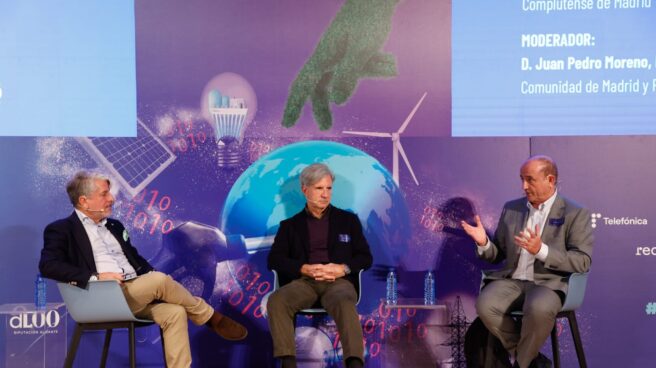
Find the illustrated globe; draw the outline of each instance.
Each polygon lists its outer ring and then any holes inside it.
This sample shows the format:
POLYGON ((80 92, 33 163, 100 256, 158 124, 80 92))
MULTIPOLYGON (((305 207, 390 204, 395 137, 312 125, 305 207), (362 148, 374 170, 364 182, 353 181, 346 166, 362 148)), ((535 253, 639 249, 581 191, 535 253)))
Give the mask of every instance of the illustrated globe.
MULTIPOLYGON (((395 265, 400 257, 406 253, 411 235, 409 214, 404 197, 390 174, 376 159, 364 152, 348 145, 327 141, 304 141, 284 146, 262 157, 247 168, 234 184, 227 196, 221 216, 220 227, 227 234, 240 234, 247 238, 275 235, 281 221, 294 215, 304 208, 305 200, 300 188, 299 175, 306 166, 318 162, 327 164, 336 175, 333 184, 332 205, 350 211, 358 215, 374 258, 374 264, 395 265)), ((363 297, 359 307, 366 313, 377 307, 385 292, 385 283, 381 280, 375 280, 371 271, 363 274, 363 297)), ((260 262, 259 269, 266 270, 266 256, 252 257, 251 262, 260 262)))

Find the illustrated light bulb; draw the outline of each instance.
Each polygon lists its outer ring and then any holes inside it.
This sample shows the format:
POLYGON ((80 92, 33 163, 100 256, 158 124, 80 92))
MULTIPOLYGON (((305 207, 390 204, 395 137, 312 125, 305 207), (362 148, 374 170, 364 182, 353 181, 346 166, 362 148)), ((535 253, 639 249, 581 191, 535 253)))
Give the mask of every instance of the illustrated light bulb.
POLYGON ((213 119, 216 138, 218 146, 218 166, 224 168, 233 168, 239 165, 242 155, 242 144, 244 136, 245 122, 248 109, 243 98, 232 97, 224 95, 217 89, 212 89, 208 95, 208 107, 210 115, 213 119))

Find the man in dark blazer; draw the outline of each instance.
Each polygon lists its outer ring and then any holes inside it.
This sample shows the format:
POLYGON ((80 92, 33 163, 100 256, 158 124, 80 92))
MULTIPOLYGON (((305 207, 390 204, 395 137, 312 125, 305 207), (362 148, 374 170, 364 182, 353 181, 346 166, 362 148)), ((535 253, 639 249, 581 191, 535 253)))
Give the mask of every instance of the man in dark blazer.
POLYGON ((519 173, 526 197, 507 202, 504 207, 493 239, 488 239, 479 217, 475 218, 475 226, 462 222, 463 229, 470 235, 477 245, 477 252, 480 257, 493 263, 506 262, 501 270, 488 274, 489 283, 482 289, 476 304, 478 315, 490 332, 497 337, 515 359, 515 366, 522 368, 549 365, 547 358, 538 352, 548 337, 567 292, 567 276, 572 273, 586 272, 590 269, 593 240, 590 211, 557 194, 558 171, 556 163, 548 156, 533 156, 524 162, 519 173), (509 313, 513 310, 523 310, 523 315, 520 331, 509 313))
POLYGON ((372 257, 359 220, 355 214, 334 207, 330 204, 334 175, 325 164, 312 164, 304 169, 300 175, 301 189, 306 199, 306 206, 302 211, 281 223, 268 257, 268 268, 278 271, 282 287, 270 295, 267 306, 268 319, 274 347, 274 356, 281 359, 283 368, 296 367, 294 327, 293 319, 296 312, 311 307, 318 301, 336 322, 343 349, 343 356, 347 367, 362 367, 364 363, 363 333, 356 307, 357 296, 356 287, 359 271, 371 267, 372 257))
POLYGON ((130 309, 138 317, 152 319, 163 329, 167 367, 190 367, 191 357, 187 327, 187 318, 198 325, 206 324, 222 337, 229 340, 240 340, 246 337, 247 331, 243 326, 216 311, 202 299, 194 296, 180 284, 164 273, 158 272, 144 259, 132 245, 127 231, 119 221, 108 218, 112 211, 114 198, 110 191, 110 180, 106 177, 95 173, 78 172, 66 187, 71 202, 75 208, 73 214, 48 225, 44 232, 44 244, 39 265, 42 275, 60 282, 70 283, 85 289, 88 283, 98 280, 115 280, 120 284, 130 309))

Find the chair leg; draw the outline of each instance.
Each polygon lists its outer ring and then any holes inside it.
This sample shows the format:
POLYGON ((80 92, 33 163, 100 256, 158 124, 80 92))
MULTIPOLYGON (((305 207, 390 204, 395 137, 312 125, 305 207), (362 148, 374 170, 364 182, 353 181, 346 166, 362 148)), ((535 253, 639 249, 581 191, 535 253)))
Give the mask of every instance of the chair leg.
POLYGON ((83 328, 80 324, 76 324, 76 326, 74 334, 65 359, 64 368, 70 368, 72 367, 80 340, 83 328))
POLYGON ((129 328, 129 351, 130 367, 132 368, 136 368, 136 357, 135 336, 135 328, 134 323, 130 323, 129 328))
POLYGON ((560 359, 559 348, 558 333, 557 329, 558 323, 556 318, 556 321, 552 330, 551 333, 552 352, 553 358, 554 368, 560 368, 560 359))
POLYGON ((574 311, 567 313, 567 316, 571 331, 574 342, 578 360, 580 368, 587 368, 587 363, 586 361, 579 329, 577 324, 576 315, 574 311))
POLYGON ((105 339, 104 341, 100 367, 105 368, 108 355, 108 352, 110 344, 113 331, 112 329, 107 329, 105 335, 105 339))

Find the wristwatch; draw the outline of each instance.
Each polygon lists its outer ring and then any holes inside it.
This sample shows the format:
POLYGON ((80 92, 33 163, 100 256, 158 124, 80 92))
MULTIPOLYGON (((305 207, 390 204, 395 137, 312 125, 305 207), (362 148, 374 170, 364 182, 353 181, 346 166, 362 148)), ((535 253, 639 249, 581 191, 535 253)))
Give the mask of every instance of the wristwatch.
POLYGON ((98 273, 93 273, 90 277, 89 281, 98 281, 99 279, 98 277, 98 273))
POLYGON ((345 275, 349 275, 351 272, 351 270, 349 266, 345 264, 343 264, 344 268, 345 275))

